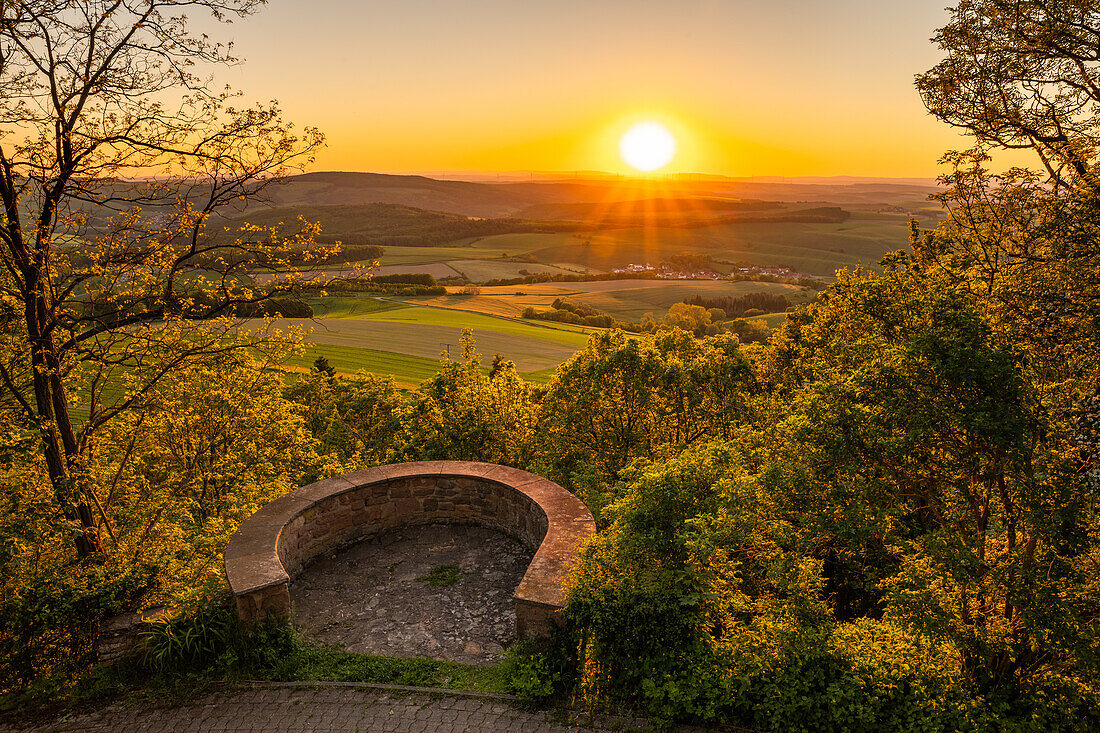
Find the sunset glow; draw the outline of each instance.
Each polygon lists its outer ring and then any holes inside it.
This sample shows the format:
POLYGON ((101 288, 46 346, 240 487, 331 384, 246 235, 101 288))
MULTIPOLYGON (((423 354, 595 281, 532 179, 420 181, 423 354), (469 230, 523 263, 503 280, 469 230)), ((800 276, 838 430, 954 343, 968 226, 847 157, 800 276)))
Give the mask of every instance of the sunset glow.
POLYGON ((471 171, 601 171, 615 174, 636 173, 621 157, 618 142, 629 125, 653 119, 676 138, 676 153, 661 174, 703 173, 736 176, 933 176, 942 151, 966 145, 954 131, 929 117, 912 85, 913 75, 932 66, 938 56, 927 39, 945 18, 944 3, 937 0, 892 3, 852 0, 834 3, 626 3, 507 3, 497 0, 468 3, 353 3, 348 0, 319 0, 304 14, 299 3, 276 0, 253 22, 229 26, 235 53, 245 60, 228 79, 257 99, 278 99, 289 118, 323 129, 329 144, 318 154, 315 169, 431 173, 471 171))

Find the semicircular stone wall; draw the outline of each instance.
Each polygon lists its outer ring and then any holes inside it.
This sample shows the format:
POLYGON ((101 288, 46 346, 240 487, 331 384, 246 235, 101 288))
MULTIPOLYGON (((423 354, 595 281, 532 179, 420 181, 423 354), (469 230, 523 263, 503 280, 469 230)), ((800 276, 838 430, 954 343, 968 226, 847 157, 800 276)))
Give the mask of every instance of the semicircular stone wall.
POLYGON ((535 554, 514 595, 518 640, 549 633, 556 613, 565 605, 563 588, 570 566, 584 540, 595 532, 593 517, 581 501, 565 489, 544 478, 519 469, 484 463, 453 461, 430 461, 379 466, 327 479, 297 489, 265 505, 239 527, 225 553, 225 571, 242 620, 249 623, 269 613, 290 616, 290 582, 313 560, 384 531, 405 525, 446 522, 485 525, 515 537, 535 554))

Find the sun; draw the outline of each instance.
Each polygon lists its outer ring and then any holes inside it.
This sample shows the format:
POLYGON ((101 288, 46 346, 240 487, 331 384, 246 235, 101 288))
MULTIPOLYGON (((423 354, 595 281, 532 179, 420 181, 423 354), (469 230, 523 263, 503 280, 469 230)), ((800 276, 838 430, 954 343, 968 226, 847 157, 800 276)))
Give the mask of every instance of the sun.
POLYGON ((676 140, 666 127, 655 121, 637 122, 622 135, 619 144, 621 157, 630 166, 642 172, 651 172, 664 167, 674 158, 676 151, 676 140))

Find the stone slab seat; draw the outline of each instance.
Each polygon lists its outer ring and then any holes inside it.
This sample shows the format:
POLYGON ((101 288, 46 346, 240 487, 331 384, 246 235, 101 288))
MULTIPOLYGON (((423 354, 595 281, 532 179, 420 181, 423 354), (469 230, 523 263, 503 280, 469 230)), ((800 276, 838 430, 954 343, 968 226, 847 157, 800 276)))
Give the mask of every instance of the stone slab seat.
POLYGON ((240 525, 224 553, 227 578, 243 622, 250 623, 269 613, 290 616, 290 583, 312 560, 384 531, 406 525, 439 522, 469 523, 492 527, 513 536, 535 553, 515 593, 517 639, 547 634, 564 604, 564 582, 583 542, 596 531, 592 515, 577 497, 551 481, 523 470, 493 464, 459 461, 429 461, 378 466, 319 481, 295 490, 267 504, 240 525))

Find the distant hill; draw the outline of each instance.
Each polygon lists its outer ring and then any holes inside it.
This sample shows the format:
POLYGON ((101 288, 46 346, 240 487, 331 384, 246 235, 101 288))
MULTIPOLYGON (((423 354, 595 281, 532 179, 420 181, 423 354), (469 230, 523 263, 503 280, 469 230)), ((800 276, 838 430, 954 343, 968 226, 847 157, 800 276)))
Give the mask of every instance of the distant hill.
POLYGON ((480 217, 503 217, 534 216, 539 210, 530 208, 547 204, 591 204, 652 199, 724 199, 745 202, 749 200, 872 208, 879 206, 927 206, 927 196, 938 189, 909 181, 897 183, 845 179, 810 183, 765 180, 734 181, 725 179, 679 181, 674 179, 653 181, 625 178, 604 180, 582 179, 572 180, 493 183, 435 179, 424 176, 342 172, 319 172, 290 177, 266 190, 266 203, 250 203, 248 211, 261 207, 353 205, 378 203, 395 204, 433 211, 480 217))
POLYGON ((538 204, 528 207, 520 212, 520 216, 542 219, 565 219, 577 221, 591 220, 595 217, 610 218, 633 216, 641 212, 649 214, 677 214, 690 213, 709 216, 739 212, 760 212, 786 208, 781 203, 749 200, 698 198, 682 198, 653 198, 593 203, 589 202, 579 203, 575 202, 538 204))
MULTIPOLYGON (((459 181, 443 181, 420 176, 389 175, 369 173, 319 172, 290 177, 278 184, 269 187, 265 193, 267 206, 284 207, 351 205, 386 203, 476 217, 501 217, 510 216, 535 202, 520 192, 512 192, 505 186, 459 181)), ((258 204, 251 204, 249 210, 257 208, 258 204)))
POLYGON ((338 205, 293 205, 271 208, 254 208, 224 223, 232 228, 245 223, 268 227, 284 224, 295 228, 299 216, 321 224, 322 231, 317 240, 325 244, 340 241, 346 245, 435 246, 462 239, 514 233, 546 233, 574 230, 574 226, 567 222, 537 221, 509 218, 473 218, 459 214, 427 210, 396 204, 373 203, 338 205))
POLYGON ((537 204, 521 211, 520 216, 535 219, 551 219, 575 221, 585 229, 640 226, 695 227, 726 223, 769 223, 792 222, 815 223, 841 223, 850 218, 850 214, 839 207, 807 207, 764 201, 697 198, 679 198, 675 199, 654 199, 597 203, 571 203, 537 204))

